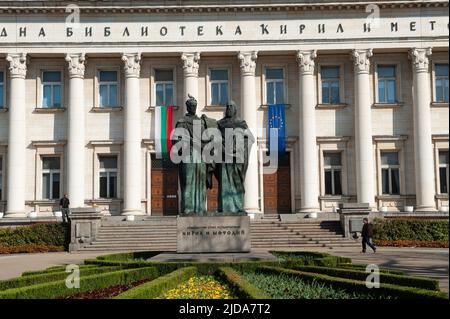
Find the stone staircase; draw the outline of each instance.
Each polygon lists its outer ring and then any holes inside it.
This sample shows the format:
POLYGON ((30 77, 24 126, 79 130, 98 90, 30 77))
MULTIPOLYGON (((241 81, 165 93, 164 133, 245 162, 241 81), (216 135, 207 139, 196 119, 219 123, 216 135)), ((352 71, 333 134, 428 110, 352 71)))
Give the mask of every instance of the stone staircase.
MULTIPOLYGON (((335 221, 304 220, 296 222, 282 222, 276 215, 258 220, 251 220, 251 234, 252 248, 269 249, 317 247, 330 247, 359 246, 358 242, 344 238, 339 222, 335 221)), ((85 246, 79 251, 176 251, 176 217, 147 217, 142 220, 131 222, 104 219, 102 223, 96 241, 85 246)))
POLYGON ((301 221, 293 222, 284 222, 273 219, 264 219, 251 222, 251 232, 252 248, 264 248, 268 249, 283 248, 325 247, 333 248, 334 247, 355 247, 360 245, 356 240, 344 238, 342 230, 339 221, 326 221, 310 220, 306 219, 301 221))

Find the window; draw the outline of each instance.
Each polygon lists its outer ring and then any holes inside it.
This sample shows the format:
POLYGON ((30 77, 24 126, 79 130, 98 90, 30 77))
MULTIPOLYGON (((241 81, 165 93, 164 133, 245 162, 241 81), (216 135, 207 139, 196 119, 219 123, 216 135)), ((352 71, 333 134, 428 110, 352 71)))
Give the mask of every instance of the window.
POLYGON ((342 195, 342 185, 341 180, 342 170, 341 157, 341 153, 324 153, 324 165, 325 187, 325 195, 342 195))
POLYGON ((58 199, 60 196, 60 157, 42 157, 42 198, 50 200, 53 199, 58 199))
POLYGON ((211 69, 210 72, 211 97, 211 105, 226 105, 228 101, 229 97, 228 88, 229 83, 228 82, 228 69, 211 69))
POLYGON ((321 66, 320 73, 321 71, 321 79, 322 101, 323 104, 340 104, 340 70, 339 66, 321 66))
POLYGON ((57 108, 61 107, 61 89, 62 85, 61 80, 61 71, 43 71, 42 76, 42 89, 43 95, 42 108, 57 108))
POLYGON ((3 196, 2 198, 3 192, 3 159, 0 155, 0 200, 2 200, 3 196))
POLYGON ((281 104, 285 103, 284 94, 284 70, 281 68, 268 68, 265 73, 266 95, 266 104, 270 105, 277 104, 281 104))
POLYGON ((399 170, 400 166, 399 163, 398 152, 381 152, 381 164, 382 186, 382 194, 389 194, 394 195, 400 193, 400 181, 399 170))
POLYGON ((377 68, 378 72, 378 103, 397 103, 396 80, 396 67, 392 65, 388 66, 383 66, 379 65, 377 68))
POLYGON ((173 105, 174 86, 173 75, 173 70, 169 70, 155 69, 155 88, 156 106, 169 106, 173 105))
POLYGON ((436 102, 449 102, 449 65, 447 64, 435 64, 435 92, 436 92, 435 96, 436 102))
POLYGON ((117 171, 118 173, 117 164, 117 156, 99 156, 100 168, 100 174, 99 178, 100 192, 100 198, 117 198, 117 171))
POLYGON ((449 152, 448 150, 446 151, 439 151, 439 173, 440 193, 443 194, 448 194, 449 184, 449 152))
POLYGON ((99 94, 100 98, 99 105, 101 107, 118 107, 118 71, 99 71, 99 94))
POLYGON ((5 87, 4 89, 5 76, 3 71, 0 71, 0 108, 6 107, 5 106, 5 87))

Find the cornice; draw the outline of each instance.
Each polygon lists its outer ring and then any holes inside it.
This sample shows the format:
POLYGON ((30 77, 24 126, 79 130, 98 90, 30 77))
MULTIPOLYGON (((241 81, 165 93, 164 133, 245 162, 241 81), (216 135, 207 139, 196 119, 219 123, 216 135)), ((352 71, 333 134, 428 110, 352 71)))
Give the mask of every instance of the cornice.
MULTIPOLYGON (((367 5, 372 4, 376 4, 382 9, 396 9, 429 8, 448 7, 448 1, 392 1, 366 1, 344 2, 326 2, 285 4, 281 3, 277 4, 260 2, 260 4, 242 4, 224 5, 220 4, 204 5, 130 5, 110 5, 101 3, 94 6, 83 3, 79 3, 80 13, 93 14, 113 13, 114 14, 131 14, 129 13, 143 14, 150 13, 157 14, 216 13, 236 13, 245 12, 249 13, 262 12, 311 11, 344 10, 364 10, 367 5)), ((37 5, 24 2, 21 6, 19 1, 11 1, 14 5, 9 5, 3 1, 0 1, 0 14, 66 14, 66 6, 75 1, 61 1, 59 5, 55 6, 45 5, 37 5)))

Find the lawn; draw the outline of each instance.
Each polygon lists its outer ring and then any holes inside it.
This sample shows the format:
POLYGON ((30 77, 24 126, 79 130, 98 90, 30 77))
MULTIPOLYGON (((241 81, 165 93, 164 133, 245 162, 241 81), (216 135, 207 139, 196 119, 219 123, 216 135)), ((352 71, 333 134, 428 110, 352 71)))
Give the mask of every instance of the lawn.
POLYGON ((429 278, 409 276, 391 269, 381 269, 379 274, 380 284, 379 288, 367 289, 365 265, 353 265, 350 259, 323 253, 307 252, 276 252, 277 261, 217 262, 202 263, 192 262, 149 262, 148 259, 158 252, 139 252, 108 255, 86 260, 79 270, 79 284, 75 289, 67 285, 68 276, 74 274, 67 273, 64 266, 54 267, 36 272, 28 272, 17 278, 0 282, 0 299, 137 299, 329 299, 448 299, 448 295, 439 291, 438 282, 429 278))

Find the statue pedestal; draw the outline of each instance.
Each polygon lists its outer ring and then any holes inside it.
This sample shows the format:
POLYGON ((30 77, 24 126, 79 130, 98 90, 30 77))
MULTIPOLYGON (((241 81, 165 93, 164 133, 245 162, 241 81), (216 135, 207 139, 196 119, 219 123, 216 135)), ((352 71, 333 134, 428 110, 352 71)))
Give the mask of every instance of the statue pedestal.
POLYGON ((179 217, 177 218, 177 253, 201 253, 224 252, 249 252, 251 248, 250 233, 250 216, 199 216, 179 217))

